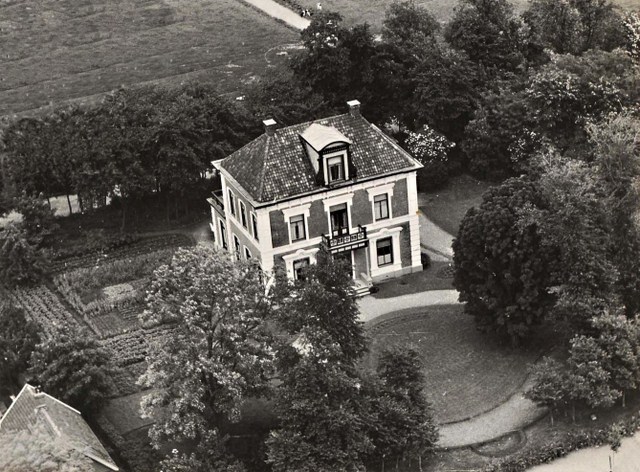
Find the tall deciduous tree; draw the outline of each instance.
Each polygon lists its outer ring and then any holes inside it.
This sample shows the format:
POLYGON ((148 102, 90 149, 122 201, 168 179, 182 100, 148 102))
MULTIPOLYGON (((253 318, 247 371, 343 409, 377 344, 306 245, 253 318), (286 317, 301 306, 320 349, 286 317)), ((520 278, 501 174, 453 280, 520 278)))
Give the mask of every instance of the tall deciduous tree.
POLYGON ((280 279, 275 290, 283 290, 277 319, 287 332, 299 337, 294 346, 283 346, 278 353, 278 367, 283 384, 278 388, 276 406, 280 419, 280 427, 273 431, 267 442, 269 462, 275 471, 329 471, 340 470, 351 471, 362 470, 364 457, 372 449, 368 431, 368 418, 367 399, 355 366, 364 352, 366 344, 361 325, 357 322, 358 310, 352 285, 350 265, 343 260, 334 258, 324 250, 318 253, 318 263, 308 268, 303 278, 292 285, 285 279, 280 279))
POLYGON ((457 8, 453 17, 447 25, 445 31, 445 40, 455 48, 464 51, 473 62, 477 63, 490 79, 505 77, 518 72, 523 65, 524 61, 522 38, 519 31, 521 26, 518 18, 514 16, 512 5, 506 0, 464 0, 457 8))
POLYGON ((391 348, 382 352, 379 359, 377 371, 380 382, 379 389, 373 397, 374 425, 372 436, 374 447, 373 455, 384 463, 385 458, 389 459, 409 456, 418 458, 421 465, 421 458, 432 450, 438 438, 437 430, 432 417, 431 407, 423 395, 424 378, 422 361, 418 352, 410 348, 391 348))
POLYGON ((37 244, 29 240, 28 234, 20 222, 12 222, 0 229, 0 282, 9 286, 32 283, 38 280, 44 272, 48 261, 46 254, 40 250, 37 244))
POLYGON ((539 224, 533 219, 521 219, 521 211, 529 207, 544 207, 544 202, 534 183, 526 178, 513 178, 489 190, 483 197, 483 201, 479 208, 469 210, 462 222, 458 235, 453 244, 455 269, 454 284, 460 292, 460 299, 466 302, 465 311, 474 316, 481 329, 497 332, 510 338, 515 342, 527 336, 534 325, 540 323, 554 298, 549 291, 552 284, 551 274, 557 255, 550 249, 544 249, 539 224))
MULTIPOLYGON (((194 248, 178 250, 170 264, 161 267, 155 272, 148 295, 148 307, 143 316, 144 323, 172 322, 171 333, 151 346, 147 371, 140 379, 141 385, 157 389, 143 400, 143 410, 157 419, 150 432, 152 443, 158 447, 168 440, 195 445, 194 458, 186 453, 179 458, 182 463, 204 464, 199 470, 210 470, 205 465, 224 459, 224 424, 240 419, 240 406, 247 397, 266 393, 273 360, 272 341, 265 324, 269 306, 258 270, 253 264, 234 261, 228 254, 216 251, 203 245, 194 248)), ((167 459, 176 462, 176 457, 167 459)))

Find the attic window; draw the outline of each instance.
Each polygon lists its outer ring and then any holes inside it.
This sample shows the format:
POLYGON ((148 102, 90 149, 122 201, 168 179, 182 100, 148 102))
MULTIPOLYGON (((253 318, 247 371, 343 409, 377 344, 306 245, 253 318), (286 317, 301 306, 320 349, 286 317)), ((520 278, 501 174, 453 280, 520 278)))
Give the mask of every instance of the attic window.
POLYGON ((327 158, 328 178, 329 183, 333 183, 339 181, 345 180, 344 160, 342 155, 334 157, 327 158))

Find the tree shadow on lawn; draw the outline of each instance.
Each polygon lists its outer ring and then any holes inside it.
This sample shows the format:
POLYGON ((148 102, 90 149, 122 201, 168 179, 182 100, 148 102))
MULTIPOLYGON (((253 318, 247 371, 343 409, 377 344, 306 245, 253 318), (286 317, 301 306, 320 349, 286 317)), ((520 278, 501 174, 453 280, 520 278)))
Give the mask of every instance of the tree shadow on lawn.
POLYGON ((463 313, 463 306, 448 305, 408 309, 384 316, 366 326, 371 340, 370 352, 363 361, 364 367, 375 369, 377 357, 382 350, 390 345, 411 346, 420 352, 424 363, 425 385, 425 394, 434 407, 434 417, 440 425, 464 420, 486 412, 502 404, 521 388, 528 375, 528 368, 553 344, 553 336, 539 334, 526 346, 512 349, 509 344, 501 344, 494 338, 477 330, 473 318, 463 313))

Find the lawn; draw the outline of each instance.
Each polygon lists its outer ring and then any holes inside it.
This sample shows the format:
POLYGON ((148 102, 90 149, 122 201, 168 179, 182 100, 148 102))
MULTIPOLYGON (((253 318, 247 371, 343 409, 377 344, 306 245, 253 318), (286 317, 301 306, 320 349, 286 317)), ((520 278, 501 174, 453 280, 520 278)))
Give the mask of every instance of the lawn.
POLYGON ((366 367, 374 368, 376 355, 388 345, 411 345, 419 351, 424 362, 425 393, 433 405, 435 418, 441 424, 459 421, 485 412, 501 404, 519 389, 527 377, 527 369, 547 347, 542 336, 529 347, 512 350, 493 341, 491 337, 477 331, 472 317, 463 313, 463 307, 450 305, 405 310, 384 316, 368 325, 367 331, 372 340, 370 352, 364 362, 366 367))
POLYGON ((472 207, 477 206, 481 203, 482 195, 492 184, 480 181, 468 175, 464 174, 452 178, 445 188, 432 192, 419 194, 419 204, 422 211, 430 220, 452 235, 457 235, 458 229, 461 222, 468 209, 472 207))
POLYGON ((375 298, 388 298, 395 297, 427 290, 438 290, 453 289, 452 280, 452 268, 451 264, 447 262, 433 261, 429 267, 423 271, 392 279, 376 285, 379 290, 371 295, 375 298))
MULTIPOLYGON (((347 24, 352 25, 358 23, 368 22, 375 32, 379 32, 384 19, 385 11, 394 0, 320 0, 324 10, 338 11, 342 14, 347 24)), ((458 2, 454 0, 416 0, 417 4, 426 8, 441 22, 445 22, 451 17, 458 2)), ((639 0, 613 0, 613 3, 626 10, 638 9, 640 5, 639 0)), ((528 6, 529 0, 511 0, 517 13, 523 12, 528 6)), ((317 0, 297 0, 299 4, 311 9, 315 8, 318 2, 317 0)))
POLYGON ((123 86, 152 81, 175 83, 195 79, 218 83, 221 92, 236 92, 267 69, 264 53, 275 46, 298 41, 297 33, 238 0, 197 1, 193 0, 116 0, 97 2, 90 0, 10 0, 0 2, 0 115, 16 113, 70 100, 93 101, 97 95, 123 86))

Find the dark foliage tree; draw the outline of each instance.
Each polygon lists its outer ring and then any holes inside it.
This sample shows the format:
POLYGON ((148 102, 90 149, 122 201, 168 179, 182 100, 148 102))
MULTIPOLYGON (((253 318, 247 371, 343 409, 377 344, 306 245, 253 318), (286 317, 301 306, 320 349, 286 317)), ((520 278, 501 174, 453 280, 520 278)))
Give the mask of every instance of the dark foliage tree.
POLYGON ((525 177, 510 179, 486 192, 479 208, 469 210, 462 222, 458 235, 453 244, 455 272, 454 285, 460 292, 460 300, 466 302, 465 311, 474 316, 479 327, 484 330, 497 332, 516 342, 528 335, 532 327, 540 323, 554 298, 549 292, 552 282, 550 277, 557 255, 549 248, 544 247, 539 225, 535 220, 521 219, 521 212, 529 207, 544 208, 544 202, 534 183, 525 177))
MULTIPOLYGON (((2 329, 0 333, 0 385, 9 388, 18 386, 19 376, 25 372, 29 366, 29 360, 32 352, 40 340, 40 333, 37 325, 25 317, 24 311, 8 302, 0 302, 0 325, 2 329)), ((5 394, 10 393, 5 390, 5 394)))
POLYGON ((453 17, 447 25, 444 34, 446 40, 454 48, 465 52, 471 60, 479 66, 487 79, 487 86, 491 87, 490 81, 496 78, 505 78, 521 72, 525 61, 523 51, 524 47, 520 31, 521 25, 519 19, 514 15, 512 5, 506 0, 464 0, 457 8, 453 17))
POLYGON ((265 77, 251 85, 247 93, 247 105, 251 113, 256 117, 264 119, 271 118, 281 125, 287 126, 310 121, 319 117, 335 114, 335 110, 331 109, 321 95, 310 87, 302 84, 293 74, 292 70, 281 68, 270 69, 265 77))
POLYGON ((34 385, 38 385, 42 390, 83 412, 96 412, 113 391, 113 377, 117 371, 112 362, 112 354, 86 332, 68 329, 58 332, 53 338, 43 340, 32 353, 28 375, 34 385))
POLYGON ((569 53, 579 55, 590 49, 598 49, 610 51, 625 44, 623 20, 612 4, 606 0, 572 0, 564 1, 542 0, 532 0, 528 9, 523 15, 523 19, 529 27, 531 35, 530 39, 544 47, 561 54, 569 53))
POLYGON ((438 438, 437 428, 434 423, 430 404, 426 400, 423 393, 424 379, 422 361, 418 352, 410 348, 389 348, 382 352, 379 359, 377 370, 379 381, 376 392, 373 396, 373 426, 371 434, 374 447, 373 456, 384 464, 385 458, 389 459, 409 456, 418 458, 420 463, 423 456, 431 452, 438 438))
POLYGON ((45 270, 48 260, 46 253, 41 250, 38 245, 30 241, 27 232, 20 223, 12 222, 0 229, 0 282, 8 286, 12 286, 32 283, 40 279, 45 270))

